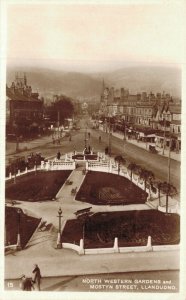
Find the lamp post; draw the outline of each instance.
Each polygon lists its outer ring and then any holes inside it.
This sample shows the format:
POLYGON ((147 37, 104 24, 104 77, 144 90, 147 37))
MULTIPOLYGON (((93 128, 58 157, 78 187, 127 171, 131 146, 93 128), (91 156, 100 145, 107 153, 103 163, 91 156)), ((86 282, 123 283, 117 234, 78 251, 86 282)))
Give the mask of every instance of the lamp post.
POLYGON ((169 147, 168 162, 168 184, 170 184, 170 169, 171 165, 170 167, 171 159, 171 151, 172 139, 170 136, 169 147))
POLYGON ((21 250, 21 245, 20 230, 20 220, 21 210, 19 207, 17 210, 17 219, 18 223, 17 234, 17 241, 16 248, 17 250, 21 250))
POLYGON ((111 129, 110 116, 109 118, 109 133, 108 142, 109 156, 111 156, 111 146, 112 142, 111 144, 111 138, 112 134, 111 129))
POLYGON ((86 126, 85 135, 85 139, 84 140, 85 144, 85 148, 87 148, 87 128, 86 126))
POLYGON ((57 216, 59 219, 59 226, 58 230, 57 243, 57 249, 61 249, 62 248, 61 235, 61 225, 62 211, 60 207, 58 211, 58 216, 57 216))
POLYGON ((162 155, 164 155, 165 145, 165 128, 166 120, 164 118, 164 132, 163 145, 163 150, 162 155))

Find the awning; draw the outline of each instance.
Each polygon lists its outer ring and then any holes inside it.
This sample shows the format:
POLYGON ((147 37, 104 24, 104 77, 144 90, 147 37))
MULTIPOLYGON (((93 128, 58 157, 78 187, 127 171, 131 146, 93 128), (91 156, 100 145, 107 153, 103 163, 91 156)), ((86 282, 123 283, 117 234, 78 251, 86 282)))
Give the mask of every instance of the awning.
POLYGON ((154 134, 148 134, 150 135, 146 135, 146 137, 150 137, 149 138, 157 136, 154 134))

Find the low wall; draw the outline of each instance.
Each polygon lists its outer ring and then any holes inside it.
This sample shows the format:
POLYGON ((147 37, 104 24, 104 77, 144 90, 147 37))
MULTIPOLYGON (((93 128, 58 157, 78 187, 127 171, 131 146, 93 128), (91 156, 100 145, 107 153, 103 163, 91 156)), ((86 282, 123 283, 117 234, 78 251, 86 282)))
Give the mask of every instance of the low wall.
POLYGON ((50 160, 46 162, 42 161, 41 160, 41 165, 37 166, 38 167, 34 166, 34 168, 30 169, 24 168, 26 169, 22 172, 21 173, 19 169, 18 172, 19 173, 12 175, 10 172, 9 177, 6 177, 5 180, 6 181, 16 178, 16 177, 24 175, 28 173, 35 172, 39 170, 53 171, 54 170, 74 170, 75 168, 75 162, 73 161, 65 161, 59 160, 53 159, 55 160, 50 160))
POLYGON ((115 238, 113 247, 107 248, 98 248, 88 249, 84 249, 83 245, 83 241, 81 238, 80 243, 80 245, 76 245, 71 243, 62 243, 63 248, 70 249, 74 250, 80 254, 88 255, 95 254, 102 254, 121 253, 128 253, 143 252, 147 252, 152 251, 150 252, 163 251, 175 251, 180 249, 180 245, 162 245, 152 246, 151 241, 151 236, 148 237, 147 245, 145 246, 122 247, 118 247, 118 240, 119 239, 115 238))
MULTIPOLYGON (((110 160, 109 160, 102 162, 103 161, 97 162, 93 162, 95 161, 89 162, 89 160, 86 164, 86 170, 95 171, 105 172, 110 173, 117 175, 118 175, 118 167, 115 163, 110 160)), ((134 174, 132 177, 132 182, 140 188, 144 190, 144 182, 140 179, 138 175, 134 174)), ((122 168, 121 166, 120 170, 119 175, 131 180, 131 176, 129 175, 130 171, 128 172, 127 168, 122 168)), ((158 192, 154 193, 150 190, 147 188, 146 187, 146 191, 148 194, 148 199, 151 198, 157 198, 157 193, 158 192)))
POLYGON ((30 169, 24 168, 26 169, 22 172, 21 173, 19 169, 18 172, 19 173, 12 175, 10 172, 9 177, 6 177, 5 180, 6 181, 13 179, 20 176, 24 175, 28 173, 34 172, 38 170, 41 170, 41 166, 37 166, 37 167, 36 169, 36 165, 34 168, 30 169))
POLYGON ((80 246, 78 245, 73 244, 69 243, 62 243, 62 247, 65 249, 69 249, 74 250, 78 252, 80 251, 80 246))
POLYGON ((55 170, 74 170, 75 168, 75 162, 73 161, 56 160, 55 160, 50 160, 46 162, 43 161, 41 165, 41 170, 48 170, 46 171, 52 170, 50 171, 55 170))

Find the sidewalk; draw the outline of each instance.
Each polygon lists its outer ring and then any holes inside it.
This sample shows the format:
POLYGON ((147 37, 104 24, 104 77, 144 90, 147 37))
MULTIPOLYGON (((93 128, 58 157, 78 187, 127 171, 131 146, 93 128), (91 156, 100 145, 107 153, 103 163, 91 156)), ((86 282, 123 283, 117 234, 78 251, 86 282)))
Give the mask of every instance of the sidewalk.
MULTIPOLYGON (((45 136, 35 139, 22 142, 19 142, 19 150, 20 151, 16 152, 16 142, 6 142, 6 155, 17 154, 22 153, 20 152, 25 151, 31 149, 38 148, 36 147, 42 146, 47 143, 51 143, 52 141, 52 133, 51 135, 45 136)), ((65 135, 65 133, 63 133, 60 139, 62 139, 65 135)))
MULTIPOLYGON (((149 145, 153 144, 151 143, 145 143, 141 141, 138 142, 137 140, 133 139, 126 139, 126 142, 129 143, 130 143, 147 151, 148 151, 149 145)), ((169 150, 167 149, 164 150, 164 155, 161 153, 163 153, 163 149, 158 147, 156 147, 156 151, 157 149, 158 153, 153 155, 160 155, 166 157, 170 156, 169 155, 169 150)), ((181 153, 179 153, 171 152, 171 156, 170 154, 171 159, 173 159, 180 162, 181 160, 181 153)), ((116 132, 112 132, 112 136, 114 136, 122 140, 124 139, 124 138, 123 134, 116 132)), ((106 131, 102 131, 104 130, 100 128, 101 131, 105 132, 106 131)))

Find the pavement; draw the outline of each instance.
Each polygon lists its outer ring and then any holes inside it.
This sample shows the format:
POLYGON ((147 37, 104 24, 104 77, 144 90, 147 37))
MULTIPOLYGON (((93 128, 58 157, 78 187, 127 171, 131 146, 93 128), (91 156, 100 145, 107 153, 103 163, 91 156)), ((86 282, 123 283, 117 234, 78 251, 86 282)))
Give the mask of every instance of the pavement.
MULTIPOLYGON (((132 144, 136 146, 145 150, 148 150, 149 145, 153 143, 147 143, 140 141, 138 141, 134 139, 127 139, 127 142, 132 144)), ((156 151, 157 149, 158 153, 153 155, 160 155, 166 157, 170 156, 169 155, 169 149, 164 149, 164 155, 163 153, 163 149, 159 147, 156 146, 156 151)), ((178 153, 171 151, 171 159, 173 159, 179 162, 181 161, 181 153, 178 153)), ((122 140, 124 139, 124 135, 118 132, 112 132, 112 135, 122 140)), ((103 129, 104 128, 100 127, 100 130, 103 131, 103 129)))

